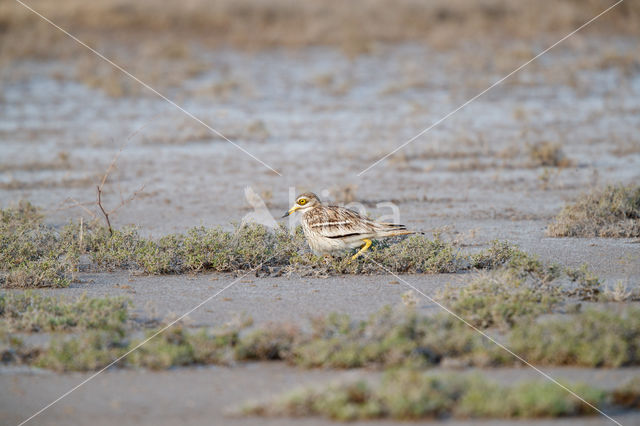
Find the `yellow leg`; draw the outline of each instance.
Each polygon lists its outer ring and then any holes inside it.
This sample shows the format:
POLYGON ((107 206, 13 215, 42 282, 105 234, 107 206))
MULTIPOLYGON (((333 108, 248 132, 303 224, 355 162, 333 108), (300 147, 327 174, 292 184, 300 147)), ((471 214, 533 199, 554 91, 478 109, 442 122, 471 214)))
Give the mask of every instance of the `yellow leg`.
POLYGON ((364 244, 361 248, 356 254, 352 256, 352 260, 356 259, 358 257, 370 247, 372 243, 372 241, 368 239, 363 239, 364 244))

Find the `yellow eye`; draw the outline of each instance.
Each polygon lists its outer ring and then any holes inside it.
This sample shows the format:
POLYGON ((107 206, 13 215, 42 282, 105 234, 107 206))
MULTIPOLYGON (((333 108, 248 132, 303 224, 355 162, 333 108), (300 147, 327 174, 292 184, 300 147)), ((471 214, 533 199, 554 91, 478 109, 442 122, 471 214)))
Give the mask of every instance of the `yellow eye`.
POLYGON ((300 205, 302 205, 306 204, 307 200, 305 199, 301 199, 296 202, 300 205))

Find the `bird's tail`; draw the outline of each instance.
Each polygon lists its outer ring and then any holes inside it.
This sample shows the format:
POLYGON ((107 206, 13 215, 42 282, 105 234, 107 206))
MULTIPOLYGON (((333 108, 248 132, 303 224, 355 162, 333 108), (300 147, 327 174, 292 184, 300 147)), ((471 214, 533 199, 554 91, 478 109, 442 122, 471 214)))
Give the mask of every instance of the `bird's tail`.
POLYGON ((393 236, 397 236, 406 235, 416 234, 416 232, 415 231, 405 230, 389 230, 391 231, 386 231, 384 232, 385 236, 389 236, 389 237, 393 236))
POLYGON ((378 223, 379 232, 385 236, 394 236, 414 234, 414 231, 407 230, 405 225, 400 224, 386 223, 378 223))
POLYGON ((379 223, 380 227, 380 232, 385 234, 385 236, 399 236, 404 235, 419 234, 423 235, 426 233, 419 231, 407 230, 406 226, 401 224, 387 223, 379 223))

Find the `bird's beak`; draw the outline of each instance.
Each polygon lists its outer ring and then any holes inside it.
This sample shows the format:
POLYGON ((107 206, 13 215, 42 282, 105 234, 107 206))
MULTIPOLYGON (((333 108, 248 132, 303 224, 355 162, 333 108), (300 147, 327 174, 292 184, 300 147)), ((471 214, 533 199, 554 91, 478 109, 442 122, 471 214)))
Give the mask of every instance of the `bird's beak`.
POLYGON ((288 216, 300 208, 298 205, 294 205, 289 211, 282 216, 282 218, 284 218, 288 216))

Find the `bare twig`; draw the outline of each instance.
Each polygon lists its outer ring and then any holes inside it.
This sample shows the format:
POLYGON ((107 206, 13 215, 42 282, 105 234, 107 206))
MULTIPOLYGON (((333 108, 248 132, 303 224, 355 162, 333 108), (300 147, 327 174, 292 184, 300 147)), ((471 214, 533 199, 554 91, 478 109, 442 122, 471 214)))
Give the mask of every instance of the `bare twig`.
MULTIPOLYGON (((107 213, 102 205, 101 196, 102 192, 101 185, 97 185, 97 204, 104 216, 111 236, 112 234, 113 236, 113 232, 109 218, 109 214, 107 213)), ((104 182, 107 179, 103 179, 103 184, 104 182)))
POLYGON ((133 132, 128 136, 124 143, 120 148, 113 158, 103 177, 99 187, 101 191, 107 180, 111 172, 114 168, 122 152, 133 138, 145 128, 153 122, 153 121, 160 113, 153 115, 149 121, 133 132))
POLYGON ((63 201, 55 211, 64 210, 73 208, 78 207, 87 213, 93 220, 97 219, 96 213, 85 206, 94 204, 91 202, 87 202, 81 203, 73 198, 69 197, 63 201), (66 206, 64 204, 70 202, 74 203, 66 206))
POLYGON ((95 203, 104 217, 108 228, 111 235, 113 235, 113 229, 110 220, 109 215, 111 215, 124 206, 135 199, 145 189, 145 184, 142 185, 127 198, 124 198, 120 186, 120 203, 111 210, 107 210, 102 203, 102 198, 104 187, 109 177, 114 169, 123 151, 131 140, 154 120, 160 113, 153 115, 149 121, 129 135, 124 143, 116 153, 109 164, 97 187, 97 198, 95 202, 79 202, 70 196, 60 205, 59 210, 70 208, 78 207, 84 210, 93 220, 97 220, 97 215, 94 211, 90 210, 87 206, 95 203), (74 203, 67 206, 62 206, 69 201, 74 203))
POLYGON ((104 216, 111 236, 114 233, 110 222, 109 215, 114 213, 119 209, 133 200, 144 190, 145 184, 132 193, 133 194, 126 199, 124 199, 120 190, 120 194, 121 202, 114 208, 108 211, 105 209, 102 203, 102 196, 103 188, 112 171, 116 166, 116 164, 122 152, 131 140, 134 137, 152 122, 159 114, 155 114, 151 120, 130 134, 127 138, 125 142, 114 156, 105 172, 99 185, 97 185, 97 205, 104 216))
POLYGON ((84 225, 83 222, 83 218, 81 215, 80 220, 80 227, 79 244, 82 251, 83 253, 84 251, 83 237, 84 233, 83 229, 84 225))
POLYGON ((146 184, 142 184, 139 188, 132 193, 128 198, 124 199, 122 197, 122 193, 120 194, 121 196, 121 200, 120 204, 108 212, 110 214, 114 213, 122 207, 137 198, 140 193, 144 191, 145 185, 146 184))
POLYGON ((122 207, 132 201, 144 190, 145 184, 143 184, 127 198, 125 199, 122 198, 122 192, 121 195, 121 202, 117 206, 110 210, 106 211, 102 204, 101 197, 102 193, 102 189, 100 185, 97 186, 97 204, 104 216, 111 236, 113 232, 109 217, 109 215, 113 214, 122 207))

